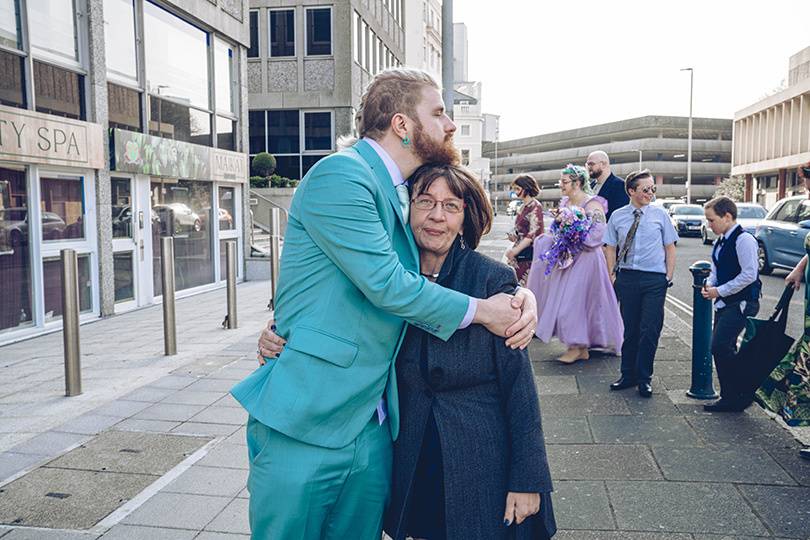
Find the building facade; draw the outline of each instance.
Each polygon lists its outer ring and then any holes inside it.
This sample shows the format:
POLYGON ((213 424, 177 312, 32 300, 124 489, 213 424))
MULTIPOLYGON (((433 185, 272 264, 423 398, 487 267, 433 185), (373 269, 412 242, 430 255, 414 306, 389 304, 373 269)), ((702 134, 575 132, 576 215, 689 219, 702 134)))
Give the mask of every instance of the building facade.
POLYGON ((404 0, 359 0, 312 3, 308 1, 251 0, 249 17, 251 41, 247 62, 247 74, 249 98, 249 152, 251 157, 264 150, 274 155, 277 161, 276 174, 293 179, 301 179, 317 160, 335 151, 337 136, 355 133, 354 119, 364 89, 375 74, 386 68, 401 65, 405 49, 404 0))
MULTIPOLYGON (((688 117, 648 116, 513 140, 484 143, 483 157, 492 158, 491 169, 498 172, 491 179, 491 193, 500 200, 509 196, 509 185, 518 173, 532 174, 542 187, 540 199, 554 203, 561 197, 557 184, 561 170, 569 163, 584 165, 588 155, 597 149, 607 152, 611 160, 613 173, 623 177, 640 168, 649 168, 655 176, 659 197, 681 197, 686 196, 688 117)), ((730 175, 732 121, 723 119, 693 118, 692 202, 700 202, 712 197, 717 184, 730 175)))
POLYGON ((789 71, 789 87, 737 112, 734 118, 734 130, 732 175, 745 178, 745 197, 747 201, 755 201, 769 208, 781 198, 804 192, 804 185, 796 170, 798 166, 810 162, 810 46, 791 57, 789 71))
POLYGON ((428 72, 438 81, 442 81, 442 0, 409 0, 405 8, 405 59, 404 64, 410 67, 422 69, 428 72))
POLYGON ((246 52, 249 41, 247 5, 238 0, 197 1, 192 0, 4 0, 0 5, 0 300, 0 344, 61 327, 60 250, 67 248, 77 251, 81 320, 86 321, 161 301, 159 238, 174 237, 176 287, 180 296, 223 286, 224 241, 235 240, 243 261, 247 165, 247 131, 246 52))

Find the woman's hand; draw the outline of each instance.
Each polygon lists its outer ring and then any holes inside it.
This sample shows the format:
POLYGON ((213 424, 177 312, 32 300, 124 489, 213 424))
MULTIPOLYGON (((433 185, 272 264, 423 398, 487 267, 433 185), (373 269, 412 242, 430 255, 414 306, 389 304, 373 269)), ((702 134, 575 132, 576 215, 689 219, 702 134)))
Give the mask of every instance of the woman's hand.
POLYGON ((786 276, 785 281, 786 285, 791 285, 795 290, 799 290, 801 285, 802 279, 802 273, 797 266, 786 276))
POLYGON ((516 261, 516 254, 514 249, 512 248, 511 248, 506 251, 505 256, 508 262, 513 263, 516 261))
POLYGON ((517 240, 517 235, 513 232, 508 232, 507 235, 508 240, 509 240, 512 242, 516 242, 517 240))
POLYGON ((539 512, 541 499, 539 493, 528 493, 508 492, 506 500, 506 505, 504 517, 504 525, 508 527, 513 523, 521 524, 527 518, 539 512))
POLYGON ((275 334, 275 328, 274 319, 271 318, 262 332, 258 341, 257 356, 260 366, 266 363, 265 357, 272 358, 278 357, 287 341, 275 334))

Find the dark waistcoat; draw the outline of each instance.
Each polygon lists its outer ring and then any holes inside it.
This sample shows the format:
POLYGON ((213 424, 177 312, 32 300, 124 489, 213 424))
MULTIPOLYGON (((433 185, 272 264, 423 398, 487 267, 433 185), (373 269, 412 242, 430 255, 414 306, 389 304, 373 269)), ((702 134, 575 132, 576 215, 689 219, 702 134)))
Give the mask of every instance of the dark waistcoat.
MULTIPOLYGON (((746 232, 738 225, 728 238, 722 236, 718 240, 719 248, 715 247, 712 252, 712 259, 716 268, 717 286, 723 285, 734 279, 741 273, 742 269, 739 262, 737 251, 737 240, 740 235, 745 234, 751 234, 746 232)), ((758 300, 761 287, 761 283, 758 278, 754 283, 750 284, 740 291, 734 294, 721 298, 726 303, 758 300)))

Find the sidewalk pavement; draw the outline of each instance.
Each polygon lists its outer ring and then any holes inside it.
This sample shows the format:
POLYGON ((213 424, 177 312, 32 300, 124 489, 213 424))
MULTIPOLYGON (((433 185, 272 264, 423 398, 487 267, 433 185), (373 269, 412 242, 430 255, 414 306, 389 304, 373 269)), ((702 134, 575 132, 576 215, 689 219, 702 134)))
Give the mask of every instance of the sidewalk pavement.
MULTIPOLYGON (((246 477, 245 412, 227 395, 228 388, 255 368, 255 337, 267 318, 265 281, 239 285, 239 330, 225 331, 218 326, 224 314, 224 289, 178 301, 178 357, 162 357, 160 307, 147 309, 82 326, 83 396, 63 398, 60 333, 0 348, 0 452, 0 536, 1 540, 248 539, 246 477)), ((690 383, 689 339, 676 316, 668 313, 657 359, 653 398, 641 399, 634 390, 610 392, 607 385, 618 375, 619 358, 604 355, 568 367, 553 360, 564 349, 535 341, 530 348, 539 393, 549 459, 555 484, 555 506, 561 539, 658 540, 773 538, 810 539, 810 463, 798 458, 799 441, 755 405, 742 414, 704 414, 700 404, 683 395, 690 383)))

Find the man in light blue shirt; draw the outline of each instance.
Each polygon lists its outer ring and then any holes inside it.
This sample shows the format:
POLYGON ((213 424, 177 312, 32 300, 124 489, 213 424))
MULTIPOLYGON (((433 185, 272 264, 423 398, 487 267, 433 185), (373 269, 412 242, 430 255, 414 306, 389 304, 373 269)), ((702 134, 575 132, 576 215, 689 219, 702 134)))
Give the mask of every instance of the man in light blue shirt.
POLYGON ((731 412, 743 410, 751 401, 751 395, 735 383, 737 340, 744 328, 747 318, 755 316, 758 312, 761 286, 758 275, 757 241, 751 234, 744 231, 736 222, 737 205, 727 197, 718 197, 704 204, 705 215, 709 226, 718 237, 712 251, 711 273, 703 287, 702 294, 704 298, 714 300, 715 314, 711 348, 721 388, 721 399, 714 403, 705 405, 704 409, 711 412, 731 412))
POLYGON ((624 340, 622 348, 621 377, 611 385, 611 390, 619 390, 636 386, 641 397, 650 397, 652 393, 651 380, 653 372, 653 364, 663 323, 666 292, 671 283, 676 259, 675 246, 678 236, 664 208, 650 205, 656 189, 650 170, 645 169, 626 176, 625 187, 630 199, 630 204, 615 211, 609 220, 605 237, 607 263, 615 282, 624 328, 624 340))

